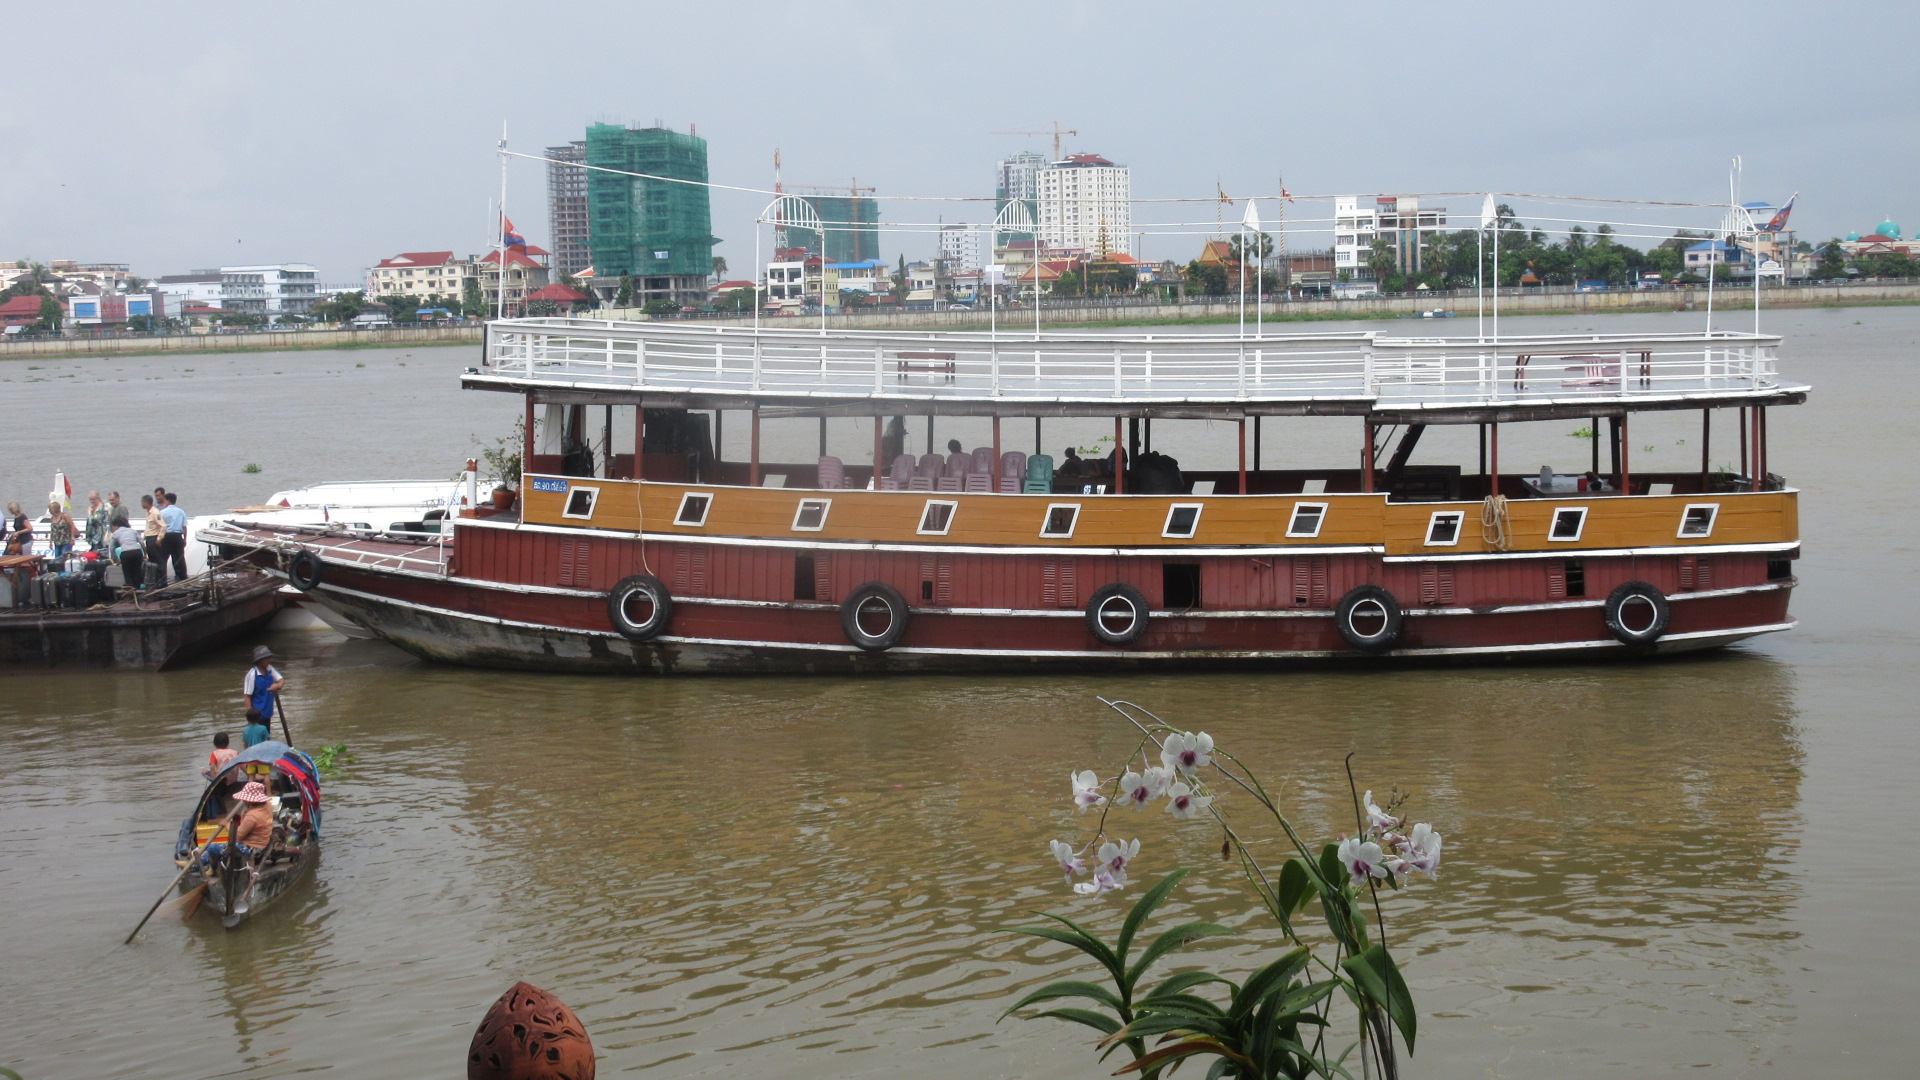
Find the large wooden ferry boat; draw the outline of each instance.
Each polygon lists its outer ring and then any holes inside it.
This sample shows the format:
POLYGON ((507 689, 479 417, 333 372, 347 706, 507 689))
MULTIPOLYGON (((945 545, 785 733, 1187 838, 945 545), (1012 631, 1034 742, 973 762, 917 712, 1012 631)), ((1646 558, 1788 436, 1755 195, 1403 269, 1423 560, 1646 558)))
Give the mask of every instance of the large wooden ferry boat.
POLYGON ((1738 333, 1398 339, 1364 332, 1272 335, 886 333, 542 318, 496 321, 465 388, 523 395, 527 465, 518 508, 467 511, 437 540, 314 527, 226 524, 201 537, 250 557, 401 647, 429 659, 463 664, 611 672, 846 672, 1227 667, 1418 658, 1636 657, 1715 647, 1795 625, 1787 609, 1799 547, 1796 492, 1768 470, 1768 412, 1808 393, 1777 375, 1778 337, 1738 333), (1518 424, 1591 425, 1591 470, 1574 478, 1502 469, 1500 443, 1518 424), (1350 417, 1348 468, 1273 467, 1262 459, 1262 436, 1301 417, 1350 417), (1634 419, 1677 409, 1697 412, 1700 469, 1651 473, 1632 469, 1634 419), (1225 420, 1227 469, 1185 470, 1151 448, 1155 420, 1225 420), (1115 453, 1076 477, 1039 449, 1060 417, 1111 426, 1115 453), (992 439, 962 454, 912 453, 889 420, 924 420, 929 452, 943 417, 987 418, 992 439), (762 460, 762 422, 820 418, 821 456, 804 462, 762 460), (1473 431, 1467 462, 1415 461, 1422 433, 1447 424, 1473 431), (826 419, 872 425, 871 455, 826 456, 826 419), (723 430, 746 424, 746 459, 719 454, 723 430))

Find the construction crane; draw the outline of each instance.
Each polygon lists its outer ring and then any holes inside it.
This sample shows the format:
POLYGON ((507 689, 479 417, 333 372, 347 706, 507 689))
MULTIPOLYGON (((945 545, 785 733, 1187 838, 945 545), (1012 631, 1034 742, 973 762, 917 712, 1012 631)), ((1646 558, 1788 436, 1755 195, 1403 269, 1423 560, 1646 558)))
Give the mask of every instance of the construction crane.
POLYGON ((848 185, 811 185, 799 184, 787 185, 783 190, 787 193, 795 193, 819 196, 837 196, 844 190, 856 199, 864 192, 870 194, 877 191, 877 187, 857 185, 857 177, 853 177, 848 185))
POLYGON ((1052 135, 1053 157, 1049 160, 1056 161, 1061 160, 1061 147, 1060 143, 1062 135, 1071 135, 1078 136, 1079 132, 1074 129, 1061 129, 1057 121, 1051 121, 1052 126, 1049 130, 1027 131, 995 131, 990 134, 1017 135, 1052 135))

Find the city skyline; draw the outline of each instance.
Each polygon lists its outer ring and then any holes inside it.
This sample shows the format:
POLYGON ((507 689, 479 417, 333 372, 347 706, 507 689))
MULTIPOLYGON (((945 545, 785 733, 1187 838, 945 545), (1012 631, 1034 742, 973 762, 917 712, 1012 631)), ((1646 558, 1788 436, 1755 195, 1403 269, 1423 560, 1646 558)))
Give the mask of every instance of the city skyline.
MULTIPOLYGON (((1663 33, 1650 38, 1631 9, 1611 19, 1506 4, 1461 6, 1443 20, 1423 5, 1425 55, 1462 57, 1453 70, 1391 64, 1356 80, 1340 45, 1350 29, 1339 15, 1227 4, 1198 21, 1139 5, 1072 5, 1025 13, 1035 34, 1139 79, 1206 69, 1221 99, 1159 100, 1115 93, 1102 80, 1036 75, 1015 50, 994 49, 994 12, 878 15, 856 27, 818 27, 793 12, 729 21, 692 8, 648 12, 649 34, 678 47, 654 51, 643 73, 610 63, 622 46, 611 36, 513 34, 529 17, 509 7, 474 4, 461 20, 349 2, 342 19, 319 25, 252 11, 205 21, 126 11, 82 38, 50 9, 16 13, 15 32, 40 44, 11 62, 24 85, 59 89, 60 109, 35 105, 32 93, 0 105, 0 137, 15 159, 0 183, 0 257, 128 262, 148 277, 225 264, 311 261, 326 281, 352 281, 381 257, 409 249, 486 250, 501 179, 494 151, 504 116, 510 147, 532 155, 579 138, 596 119, 689 131, 710 142, 714 182, 770 190, 774 149, 785 154, 788 183, 856 176, 887 194, 967 196, 980 202, 883 204, 882 220, 990 221, 995 163, 1023 150, 1051 152, 1047 137, 994 134, 1053 122, 1075 129, 1060 152, 1098 152, 1131 167, 1134 199, 1275 196, 1281 174, 1298 195, 1504 190, 1703 202, 1725 199, 1728 160, 1745 156, 1744 198, 1774 201, 1801 191, 1795 226, 1812 241, 1920 215, 1907 187, 1920 153, 1893 133, 1913 128, 1920 77, 1900 66, 1881 73, 1876 93, 1832 101, 1802 76, 1704 78, 1699 44, 1726 30, 1714 11, 1660 8, 1663 33), (1592 55, 1607 72, 1587 94, 1538 86, 1519 50, 1499 64, 1473 60, 1474 43, 1492 26, 1517 28, 1540 55, 1561 48, 1592 55), (764 97, 753 82, 801 53, 868 75, 875 92, 842 109, 807 108, 804 76, 791 100, 764 97), (111 138, 76 139, 74 116, 104 115, 128 99, 165 122, 120 124, 111 138), (485 79, 504 33, 515 41, 516 70, 564 70, 565 79, 485 79), (1231 75, 1221 40, 1274 42, 1272 59, 1231 75), (256 88, 271 80, 316 101, 390 102, 287 111, 256 88), (907 88, 966 89, 967 108, 907 88)), ((1855 49, 1851 29, 1783 3, 1743 7, 1741 26, 1783 35, 1809 57, 1855 49)), ((718 255, 749 265, 761 194, 716 191, 711 208, 718 255)), ((545 166, 537 161, 510 165, 508 215, 548 248, 545 166)), ((882 253, 925 257, 937 250, 937 229, 922 236, 883 227, 882 253)), ((1920 28, 1920 13, 1895 8, 1875 13, 1876 34, 1920 28)), ((1148 258, 1188 256, 1200 243, 1148 240, 1148 258)))

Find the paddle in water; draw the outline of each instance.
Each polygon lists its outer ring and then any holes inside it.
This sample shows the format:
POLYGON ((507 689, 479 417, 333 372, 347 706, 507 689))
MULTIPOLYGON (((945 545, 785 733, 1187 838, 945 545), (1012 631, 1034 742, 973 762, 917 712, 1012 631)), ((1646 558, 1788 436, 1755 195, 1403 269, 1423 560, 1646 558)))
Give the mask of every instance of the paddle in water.
POLYGON ((130 944, 151 917, 168 899, 168 895, 197 863, 204 852, 217 840, 223 831, 228 831, 238 820, 242 812, 237 809, 232 816, 220 824, 209 837, 206 843, 197 848, 189 857, 185 864, 126 938, 122 944, 130 944))

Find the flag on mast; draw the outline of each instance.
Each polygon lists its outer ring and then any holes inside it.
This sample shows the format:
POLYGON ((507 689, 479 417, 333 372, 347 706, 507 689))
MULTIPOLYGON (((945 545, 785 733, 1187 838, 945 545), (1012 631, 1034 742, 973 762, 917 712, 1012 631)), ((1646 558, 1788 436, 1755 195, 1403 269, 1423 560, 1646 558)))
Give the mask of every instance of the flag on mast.
POLYGON ((524 249, 528 246, 526 240, 518 233, 510 219, 502 214, 502 241, 504 246, 510 249, 524 249))
POLYGON ((1248 198, 1243 216, 1242 226, 1248 230, 1256 233, 1262 231, 1262 223, 1257 210, 1257 199, 1248 198))
POLYGON ((1498 216, 1497 208, 1492 195, 1488 193, 1484 198, 1480 218, 1480 228, 1485 229, 1491 228, 1496 224, 1498 216))
POLYGON ((1798 193, 1796 191, 1769 221, 1764 227, 1762 231, 1771 232, 1777 232, 1785 228, 1798 193))
POLYGON ((1281 196, 1285 201, 1290 203, 1296 201, 1289 191, 1283 187, 1281 189, 1281 196))

